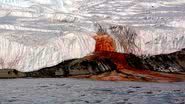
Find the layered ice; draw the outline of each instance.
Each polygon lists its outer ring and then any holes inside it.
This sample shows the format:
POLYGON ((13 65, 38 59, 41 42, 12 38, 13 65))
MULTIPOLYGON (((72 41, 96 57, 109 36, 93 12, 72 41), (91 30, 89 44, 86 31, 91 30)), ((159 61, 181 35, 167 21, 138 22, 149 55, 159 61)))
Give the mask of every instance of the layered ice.
POLYGON ((7 68, 16 69, 20 71, 28 71, 37 70, 44 67, 55 65, 61 61, 73 58, 80 58, 94 51, 95 45, 95 40, 90 36, 97 32, 93 25, 98 23, 109 30, 111 26, 121 25, 122 26, 130 26, 135 35, 131 41, 122 41, 129 39, 130 35, 126 29, 122 30, 124 34, 120 35, 116 35, 110 32, 108 33, 116 40, 117 50, 118 52, 125 53, 126 51, 124 47, 126 46, 129 50, 135 54, 147 54, 152 55, 175 52, 185 47, 185 28, 184 23, 185 17, 184 13, 185 8, 185 4, 184 0, 109 0, 0 0, 0 69, 7 68), (119 40, 125 36, 123 40, 119 40))
POLYGON ((73 7, 76 7, 73 0, 69 1, 63 0, 1 0, 0 3, 0 63, 0 69, 16 69, 20 71, 25 72, 37 70, 46 67, 52 66, 57 64, 65 60, 76 58, 81 58, 94 51, 95 47, 95 40, 90 36, 87 33, 75 31, 63 31, 62 28, 64 24, 60 22, 63 20, 70 20, 67 14, 73 11, 73 7))
POLYGON ((58 63, 68 59, 79 58, 83 57, 90 53, 94 51, 95 46, 95 42, 94 39, 87 35, 80 33, 71 33, 69 34, 51 39, 47 39, 46 41, 41 40, 35 41, 37 40, 31 40, 31 38, 28 40, 23 42, 22 39, 24 39, 24 37, 20 38, 16 37, 12 38, 12 37, 9 38, 5 36, 4 37, 0 36, 0 54, 0 68, 3 69, 16 69, 23 72, 26 72, 41 69, 39 68, 47 67, 58 64, 58 63))

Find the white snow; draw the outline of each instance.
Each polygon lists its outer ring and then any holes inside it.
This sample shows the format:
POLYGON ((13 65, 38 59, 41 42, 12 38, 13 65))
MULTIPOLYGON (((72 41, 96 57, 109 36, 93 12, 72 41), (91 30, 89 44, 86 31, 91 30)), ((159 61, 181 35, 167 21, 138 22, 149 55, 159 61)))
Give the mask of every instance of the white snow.
MULTIPOLYGON (((108 27, 111 25, 128 25, 132 26, 136 29, 137 35, 135 43, 142 51, 134 53, 137 54, 154 54, 169 53, 185 48, 185 28, 184 24, 185 16, 185 0, 111 0, 0 0, 0 68, 13 68, 22 71, 28 71, 37 70, 44 67, 55 65, 63 60, 82 57, 94 51, 95 40, 91 37, 96 31, 96 29, 92 27, 95 22, 108 27)), ((123 47, 117 46, 119 52, 124 52, 123 47)))

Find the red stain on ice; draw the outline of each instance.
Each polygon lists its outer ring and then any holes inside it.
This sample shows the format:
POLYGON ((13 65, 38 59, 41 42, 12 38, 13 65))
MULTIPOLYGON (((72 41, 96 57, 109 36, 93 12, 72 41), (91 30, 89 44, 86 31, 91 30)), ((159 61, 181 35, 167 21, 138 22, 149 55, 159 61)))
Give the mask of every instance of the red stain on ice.
POLYGON ((155 82, 170 82, 181 81, 185 80, 185 75, 173 74, 168 73, 164 73, 152 71, 145 69, 137 69, 129 66, 126 60, 126 57, 130 54, 125 54, 113 52, 103 51, 105 52, 96 52, 92 55, 85 57, 86 59, 90 60, 94 60, 104 58, 108 58, 112 60, 117 67, 117 71, 116 71, 105 73, 98 75, 94 75, 90 76, 90 78, 100 80, 120 81, 138 81, 155 82))
POLYGON ((93 38, 96 40, 96 45, 95 52, 100 51, 105 51, 114 52, 115 50, 115 45, 113 39, 108 35, 98 35, 93 38))
POLYGON ((91 75, 87 77, 90 78, 100 80, 119 81, 138 81, 157 82, 169 82, 180 81, 184 81, 185 79, 185 75, 174 74, 164 73, 157 72, 144 69, 137 69, 129 66, 126 60, 126 57, 130 54, 126 54, 120 53, 115 52, 115 46, 114 41, 110 36, 106 35, 98 35, 94 37, 96 41, 96 45, 95 52, 91 55, 84 57, 89 60, 94 60, 102 58, 108 58, 112 60, 117 67, 117 71, 116 71, 105 73, 98 75, 91 75))

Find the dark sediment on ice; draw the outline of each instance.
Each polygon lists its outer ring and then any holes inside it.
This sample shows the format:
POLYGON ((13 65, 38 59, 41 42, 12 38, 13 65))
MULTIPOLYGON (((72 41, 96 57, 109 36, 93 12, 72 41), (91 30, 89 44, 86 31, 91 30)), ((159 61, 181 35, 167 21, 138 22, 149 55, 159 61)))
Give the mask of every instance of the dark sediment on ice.
POLYGON ((106 58, 97 59, 89 60, 85 58, 80 58, 82 59, 75 59, 64 61, 55 66, 49 67, 44 68, 37 71, 27 72, 20 72, 13 69, 8 69, 0 70, 0 78, 10 78, 27 77, 45 78, 56 77, 66 77, 80 75, 91 75, 100 74, 105 72, 109 72, 113 70, 116 70, 116 66, 110 59, 106 58))
POLYGON ((31 77, 64 77, 76 75, 88 75, 99 74, 113 70, 117 69, 116 68, 116 65, 109 59, 105 58, 103 59, 91 60, 87 60, 84 58, 80 58, 82 59, 78 59, 68 60, 63 62, 55 66, 44 68, 40 70, 32 72, 30 72, 26 73, 26 76, 31 77))
POLYGON ((182 51, 173 52, 175 53, 165 54, 150 56, 137 56, 130 54, 126 59, 129 65, 130 66, 136 68, 142 69, 146 69, 155 71, 164 72, 172 73, 183 72, 185 71, 185 49, 180 50, 182 51))
MULTIPOLYGON (((90 78, 98 80, 103 80, 122 81, 138 81, 157 82, 169 82, 180 81, 184 81, 185 79, 185 74, 182 70, 182 73, 180 69, 178 74, 174 72, 168 73, 164 72, 160 72, 152 69, 143 69, 145 65, 142 61, 142 57, 131 54, 124 54, 113 52, 109 52, 103 51, 105 52, 100 51, 102 52, 96 52, 91 55, 84 57, 85 59, 90 60, 94 60, 107 58, 111 60, 116 66, 116 70, 113 71, 100 74, 88 76, 85 76, 85 78, 90 78)), ((162 57, 160 56, 156 56, 157 58, 162 57)), ((170 54, 167 54, 163 56, 167 56, 170 54)), ((152 56, 148 56, 149 59, 152 56)), ((178 68, 178 64, 177 66, 173 66, 178 68)), ((162 63, 165 63, 165 60, 163 60, 164 62, 162 63)), ((169 55, 173 55, 175 54, 171 54, 169 55)), ((81 76, 78 77, 81 78, 81 76)), ((155 60, 154 61, 155 63, 155 60)))

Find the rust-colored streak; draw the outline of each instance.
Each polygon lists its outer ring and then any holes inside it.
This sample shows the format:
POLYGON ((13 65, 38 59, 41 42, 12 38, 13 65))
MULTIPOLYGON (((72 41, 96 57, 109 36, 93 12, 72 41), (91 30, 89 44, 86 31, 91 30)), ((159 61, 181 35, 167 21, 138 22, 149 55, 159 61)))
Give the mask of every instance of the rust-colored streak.
POLYGON ((115 81, 138 81, 155 82, 170 82, 181 81, 185 81, 185 74, 180 74, 164 73, 153 71, 148 70, 144 69, 138 69, 131 67, 127 64, 126 57, 130 54, 124 54, 113 52, 96 52, 92 55, 84 57, 89 60, 94 60, 102 58, 108 58, 112 60, 117 67, 117 70, 112 72, 109 72, 98 75, 91 75, 87 77, 89 78, 98 80, 115 81))
POLYGON ((125 69, 129 67, 125 59, 127 56, 127 54, 123 54, 114 52, 103 51, 99 52, 101 51, 97 52, 96 52, 91 55, 85 57, 86 59, 93 60, 104 58, 108 58, 111 59, 116 65, 118 70, 119 69, 125 69))
POLYGON ((150 75, 150 73, 146 74, 139 74, 138 76, 138 73, 133 71, 133 70, 128 69, 118 73, 119 72, 114 71, 109 73, 104 73, 100 75, 93 75, 88 77, 88 78, 97 80, 112 81, 137 81, 142 82, 140 81, 145 82, 174 82, 185 81, 185 75, 173 74, 169 74, 165 73, 164 75, 164 73, 154 72, 155 73, 162 74, 162 78, 161 76, 150 75), (129 71, 129 72, 126 71, 130 70, 129 71), (130 73, 131 72, 133 73, 130 73))
POLYGON ((96 40, 96 45, 95 52, 100 51, 107 51, 114 52, 115 50, 115 45, 113 39, 108 35, 98 35, 93 38, 96 40))

